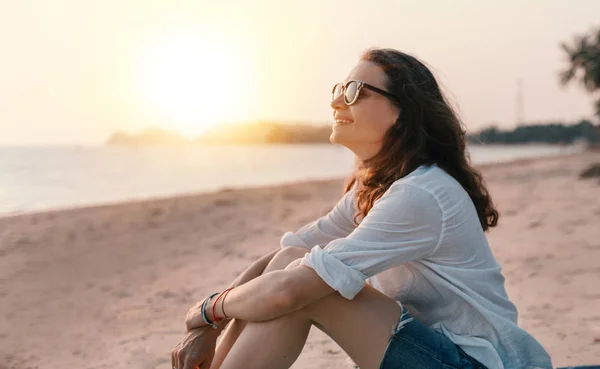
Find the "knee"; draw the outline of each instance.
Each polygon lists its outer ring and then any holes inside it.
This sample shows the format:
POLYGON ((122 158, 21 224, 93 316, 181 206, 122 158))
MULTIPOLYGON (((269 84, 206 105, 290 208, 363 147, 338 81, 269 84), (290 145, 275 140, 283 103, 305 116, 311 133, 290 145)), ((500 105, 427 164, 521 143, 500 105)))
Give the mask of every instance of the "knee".
POLYGON ((269 272, 275 270, 283 270, 294 261, 303 257, 308 251, 307 249, 298 247, 293 247, 289 246, 283 248, 276 253, 273 258, 267 266, 264 272, 269 272))
POLYGON ((294 260, 285 267, 285 270, 288 270, 293 268, 299 265, 302 259, 302 257, 300 257, 294 260))
POLYGON ((305 248, 299 247, 289 246, 281 249, 276 255, 276 257, 280 258, 281 260, 285 260, 289 263, 304 256, 304 255, 310 251, 305 248))

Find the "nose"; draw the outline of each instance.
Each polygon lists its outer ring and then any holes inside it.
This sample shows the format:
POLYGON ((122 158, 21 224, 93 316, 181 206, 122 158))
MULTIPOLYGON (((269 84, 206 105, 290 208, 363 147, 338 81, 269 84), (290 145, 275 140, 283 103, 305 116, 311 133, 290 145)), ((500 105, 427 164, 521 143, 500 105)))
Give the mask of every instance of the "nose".
POLYGON ((340 94, 337 98, 333 99, 330 104, 331 108, 335 110, 340 110, 348 108, 344 101, 344 94, 340 94))

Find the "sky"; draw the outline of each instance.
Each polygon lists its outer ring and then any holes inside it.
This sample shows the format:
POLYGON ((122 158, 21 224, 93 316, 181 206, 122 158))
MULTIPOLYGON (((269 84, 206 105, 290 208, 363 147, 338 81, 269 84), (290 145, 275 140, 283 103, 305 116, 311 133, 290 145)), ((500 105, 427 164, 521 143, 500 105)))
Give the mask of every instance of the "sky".
POLYGON ((295 1, 269 0, 186 1, 120 0, 0 0, 0 145, 99 145, 115 130, 136 132, 155 125, 193 137, 213 125, 259 120, 300 121, 316 124, 331 124, 330 94, 332 85, 345 78, 363 51, 370 47, 391 47, 412 54, 430 66, 471 132, 493 124, 512 129, 517 121, 517 87, 520 80, 525 122, 558 121, 572 122, 593 116, 592 98, 577 84, 562 89, 556 75, 568 65, 559 44, 600 25, 600 0, 433 0, 389 1, 311 0, 295 1))

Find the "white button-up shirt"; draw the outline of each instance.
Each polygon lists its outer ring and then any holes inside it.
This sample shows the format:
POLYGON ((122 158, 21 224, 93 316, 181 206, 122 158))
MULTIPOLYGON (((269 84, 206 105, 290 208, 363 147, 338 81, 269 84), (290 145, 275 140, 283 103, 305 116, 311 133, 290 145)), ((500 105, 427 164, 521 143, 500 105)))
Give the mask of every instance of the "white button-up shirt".
POLYGON ((455 179, 436 165, 420 167, 405 177, 395 181, 356 227, 352 219, 356 210, 355 186, 347 192, 328 214, 302 227, 296 232, 286 232, 281 239, 281 247, 296 246, 307 248, 307 252, 300 263, 313 269, 329 285, 347 299, 351 299, 368 283, 383 293, 401 303, 413 316, 432 328, 440 331, 472 357, 491 369, 552 368, 550 357, 536 339, 517 325, 517 309, 507 296, 500 264, 495 260, 470 197, 455 179))

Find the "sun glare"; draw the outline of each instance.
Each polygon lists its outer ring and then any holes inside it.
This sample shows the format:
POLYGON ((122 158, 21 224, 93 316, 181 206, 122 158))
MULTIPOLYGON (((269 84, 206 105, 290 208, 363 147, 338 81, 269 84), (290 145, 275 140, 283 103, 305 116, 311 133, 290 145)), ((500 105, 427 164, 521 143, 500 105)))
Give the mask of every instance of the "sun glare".
POLYGON ((240 57, 241 50, 236 50, 224 40, 218 39, 219 34, 214 32, 209 39, 208 33, 188 29, 165 33, 151 42, 141 55, 136 74, 141 93, 144 98, 146 107, 164 128, 176 130, 187 135, 196 135, 217 124, 238 119, 244 108, 243 94, 248 93, 251 88, 251 67, 246 64, 247 58, 240 57), (230 113, 234 103, 236 116, 230 113))

